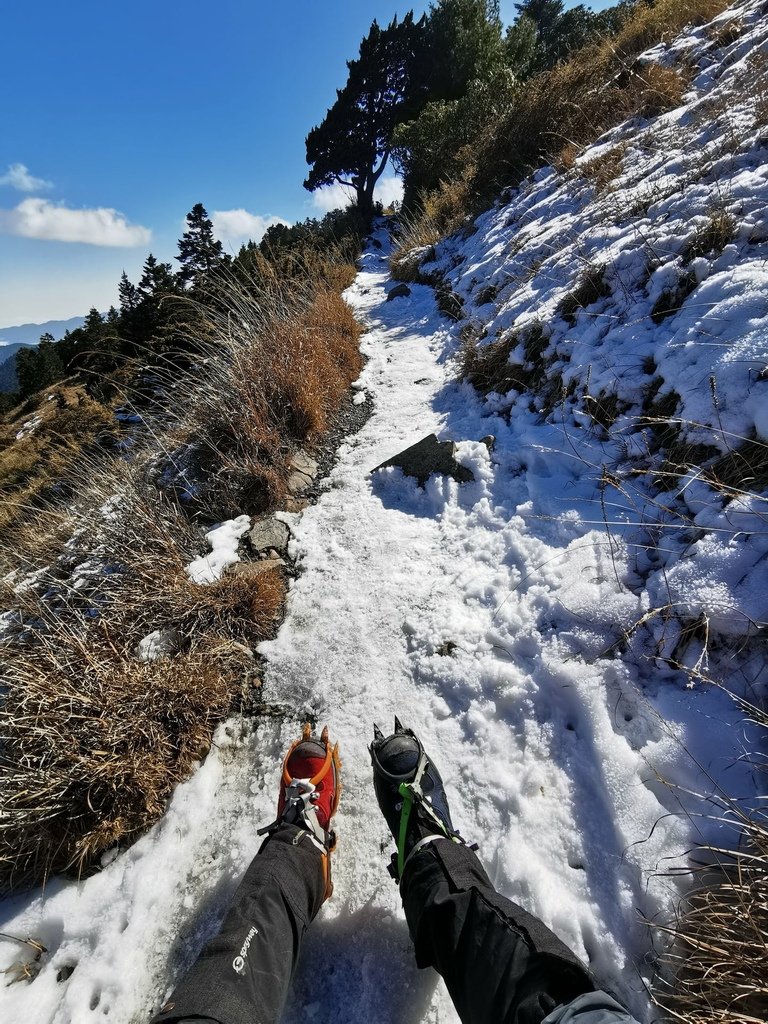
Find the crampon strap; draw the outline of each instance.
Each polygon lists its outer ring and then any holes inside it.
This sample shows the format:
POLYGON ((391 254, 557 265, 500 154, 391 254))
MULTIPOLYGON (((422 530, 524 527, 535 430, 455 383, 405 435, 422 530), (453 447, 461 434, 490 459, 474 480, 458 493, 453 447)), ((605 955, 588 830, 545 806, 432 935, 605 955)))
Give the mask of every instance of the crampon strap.
MULTIPOLYGON (((307 779, 292 779, 285 789, 285 805, 282 815, 269 825, 258 830, 257 835, 272 834, 282 823, 293 824, 309 833, 311 840, 324 852, 332 850, 335 844, 335 836, 333 832, 326 832, 319 823, 313 797, 316 791, 314 781, 307 779)), ((323 776, 327 772, 323 771, 315 779, 323 776)))
POLYGON ((397 882, 401 879, 406 865, 412 856, 428 844, 438 839, 447 839, 465 846, 465 840, 458 834, 449 830, 424 795, 421 785, 421 781, 428 764, 426 756, 422 750, 413 780, 409 782, 401 782, 398 788, 402 801, 397 848, 396 864, 391 865, 391 873, 397 882), (440 830, 424 837, 416 843, 406 857, 405 848, 408 826, 414 804, 418 804, 425 814, 440 830))

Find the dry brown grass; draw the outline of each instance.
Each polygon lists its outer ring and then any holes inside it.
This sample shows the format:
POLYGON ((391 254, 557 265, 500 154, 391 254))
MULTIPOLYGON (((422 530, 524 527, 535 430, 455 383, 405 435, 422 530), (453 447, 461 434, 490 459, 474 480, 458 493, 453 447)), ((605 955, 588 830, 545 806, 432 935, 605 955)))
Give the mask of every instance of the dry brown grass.
POLYGON ((211 328, 215 340, 201 351, 201 361, 181 383, 170 383, 186 404, 185 426, 177 436, 177 445, 195 447, 195 458, 207 477, 201 486, 201 500, 213 517, 239 514, 243 507, 257 513, 275 505, 284 496, 291 455, 297 446, 312 446, 330 425, 334 412, 363 365, 359 351, 360 328, 340 294, 324 284, 310 290, 294 284, 287 295, 279 286, 267 302, 241 289, 232 290, 225 311, 214 318, 211 328))
POLYGON ((228 574, 206 587, 192 583, 184 566, 206 547, 180 507, 151 485, 139 466, 116 462, 102 469, 67 517, 71 541, 56 560, 40 570, 40 551, 47 538, 29 532, 26 551, 4 551, 3 573, 13 566, 15 575, 5 582, 5 606, 15 609, 14 623, 2 638, 4 700, 0 708, 2 814, 0 818, 0 888, 6 890, 42 879, 55 870, 86 871, 109 846, 130 842, 161 814, 174 785, 188 775, 195 761, 209 748, 214 726, 240 705, 253 671, 252 645, 275 634, 282 611, 286 585, 280 570, 268 567, 258 574, 228 574), (169 656, 149 662, 138 659, 139 640, 158 628, 170 638, 169 656), (18 585, 30 568, 39 568, 36 576, 18 585))
POLYGON ((768 1019, 768 987, 766 983, 765 966, 768 949, 768 828, 764 815, 748 816, 737 809, 726 811, 726 818, 737 821, 743 837, 743 844, 738 851, 709 847, 700 850, 700 859, 711 867, 697 869, 698 883, 681 905, 677 918, 666 925, 653 924, 655 930, 670 937, 672 945, 660 958, 661 975, 655 987, 654 998, 671 1018, 691 1024, 758 1024, 768 1019))
POLYGON ((256 665, 252 647, 275 633, 282 615, 286 586, 282 570, 259 563, 237 567, 207 586, 192 583, 185 566, 208 549, 193 512, 208 522, 224 517, 209 510, 253 513, 274 507, 284 498, 289 459, 298 446, 312 446, 332 422, 335 411, 361 367, 358 325, 333 285, 349 280, 349 266, 328 267, 319 285, 260 277, 258 291, 231 285, 226 301, 219 295, 205 326, 206 341, 188 370, 158 368, 154 377, 166 388, 169 416, 155 420, 128 462, 82 446, 61 464, 44 462, 53 486, 32 505, 19 505, 10 544, 0 554, 2 606, 13 613, 2 635, 0 793, 0 888, 7 890, 42 880, 54 871, 88 872, 108 847, 129 843, 162 814, 172 790, 210 746, 213 729, 228 713, 250 705, 256 665), (169 645, 160 659, 148 662, 139 658, 139 641, 159 629, 169 645))
POLYGON ((111 409, 91 399, 81 385, 69 384, 48 389, 0 419, 0 541, 12 542, 13 536, 7 531, 16 529, 24 519, 28 508, 44 502, 49 490, 76 468, 84 453, 92 450, 103 433, 116 426, 111 409), (22 431, 24 423, 40 419, 40 424, 17 440, 16 435, 22 431))
POLYGON ((610 288, 606 280, 604 266, 596 265, 588 265, 583 270, 572 292, 567 295, 560 303, 557 310, 558 314, 571 325, 575 324, 578 312, 606 297, 610 294, 610 288))
POLYGON ((194 761, 204 753, 214 726, 228 711, 233 701, 225 681, 205 651, 180 655, 170 661, 144 664, 112 657, 103 649, 120 640, 104 632, 95 645, 91 636, 71 637, 68 646, 57 632, 55 645, 42 643, 33 658, 7 650, 9 692, 0 712, 3 743, 3 819, 0 834, 0 879, 4 890, 47 877, 53 871, 72 869, 79 874, 112 845, 129 840, 161 815, 174 786, 188 775, 194 761))
POLYGON ((744 86, 754 103, 756 125, 762 128, 768 126, 768 56, 764 53, 756 53, 749 59, 744 80, 744 86))
POLYGON ((682 261, 685 265, 695 258, 708 256, 716 258, 733 239, 736 233, 736 222, 732 215, 723 209, 713 209, 706 224, 698 229, 681 254, 682 261))
POLYGON ((458 179, 443 181, 436 190, 420 197, 418 209, 411 213, 401 213, 398 218, 399 224, 398 244, 390 259, 390 268, 394 279, 410 282, 426 282, 430 280, 419 273, 419 264, 427 258, 429 249, 441 239, 463 227, 473 212, 478 212, 477 204, 471 194, 470 179, 473 168, 469 165, 458 179), (415 250, 419 250, 419 259, 408 258, 415 250))
POLYGON ((627 148, 625 144, 621 144, 608 150, 602 154, 582 164, 579 169, 580 174, 593 182, 598 193, 602 192, 622 173, 624 156, 627 148))
POLYGON ((473 156, 477 169, 470 182, 471 194, 491 195, 501 187, 516 183, 544 161, 558 161, 567 167, 577 151, 595 141, 604 131, 635 115, 650 117, 679 104, 690 74, 686 69, 637 64, 636 57, 649 47, 674 38, 687 24, 704 24, 727 6, 726 0, 661 0, 652 7, 639 5, 617 35, 576 53, 571 59, 529 81, 500 123, 494 126, 473 156))

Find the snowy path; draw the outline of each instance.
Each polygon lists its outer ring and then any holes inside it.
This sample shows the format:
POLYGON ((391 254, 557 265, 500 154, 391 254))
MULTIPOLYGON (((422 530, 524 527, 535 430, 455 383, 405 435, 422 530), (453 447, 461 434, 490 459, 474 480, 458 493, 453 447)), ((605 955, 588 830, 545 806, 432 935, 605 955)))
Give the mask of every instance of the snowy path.
MULTIPOLYGON (((339 847, 334 860, 335 894, 311 929, 285 1020, 377 1024, 457 1021, 438 975, 416 971, 396 889, 385 870, 391 846, 373 799, 367 748, 374 720, 387 729, 395 712, 420 733, 443 771, 458 828, 481 845, 481 856, 495 884, 550 924, 638 1014, 647 1014, 638 966, 649 944, 637 914, 654 915, 665 905, 670 880, 648 881, 647 872, 687 847, 688 833, 678 817, 662 818, 675 799, 654 781, 654 768, 694 786, 696 779, 673 732, 686 721, 685 740, 717 776, 712 735, 733 712, 723 696, 659 690, 652 705, 620 662, 596 657, 612 641, 614 624, 638 613, 636 597, 618 585, 603 535, 535 519, 536 494, 569 487, 568 477, 541 452, 529 451, 522 474, 517 429, 484 410, 469 386, 454 384, 456 341, 429 288, 415 286, 411 298, 385 303, 386 264, 379 250, 370 249, 348 297, 369 328, 362 342, 369 360, 360 380, 375 410, 364 429, 345 444, 320 500, 294 522, 293 553, 302 571, 290 592, 286 620, 277 639, 261 648, 269 660, 264 697, 296 708, 295 722, 263 722, 254 735, 232 721, 218 732, 218 744, 196 775, 178 790, 163 822, 84 884, 53 882, 46 891, 4 903, 0 931, 41 939, 49 950, 37 979, 0 990, 0 1021, 30 1024, 140 1023, 159 1002, 210 931, 257 846, 256 827, 272 819, 280 756, 306 710, 328 723, 343 752, 345 790, 337 820, 339 847), (475 484, 432 478, 423 492, 394 469, 370 477, 371 468, 431 431, 460 440, 460 460, 475 473, 475 484), (575 659, 570 641, 578 631, 582 645, 591 639, 595 660, 575 659), (499 438, 493 454, 478 439, 490 432, 499 438)), ((7 943, 1 946, 4 967, 19 953, 7 943)))

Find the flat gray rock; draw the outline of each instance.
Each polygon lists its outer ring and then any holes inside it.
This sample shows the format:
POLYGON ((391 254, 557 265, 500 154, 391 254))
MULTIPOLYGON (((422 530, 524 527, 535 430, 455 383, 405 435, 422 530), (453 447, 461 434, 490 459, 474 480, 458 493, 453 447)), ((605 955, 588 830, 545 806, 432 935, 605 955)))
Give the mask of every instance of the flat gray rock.
POLYGON ((286 550, 290 536, 289 528, 283 523, 273 518, 268 518, 256 522, 248 536, 252 548, 257 552, 273 549, 279 552, 286 550))
POLYGON ((298 450, 292 457, 290 463, 291 469, 303 474, 313 479, 317 476, 318 470, 318 463, 314 460, 303 450, 298 450))
POLYGON ((305 451, 300 450, 292 456, 289 465, 291 472, 287 481, 287 489, 290 495, 300 495, 304 493, 313 485, 319 469, 317 462, 310 457, 305 451))
POLYGON ((450 476, 460 482, 469 482, 475 479, 471 471, 457 462, 455 458, 456 444, 451 440, 440 442, 433 433, 375 468, 373 472, 391 466, 399 467, 407 475, 416 478, 422 487, 432 474, 450 476))

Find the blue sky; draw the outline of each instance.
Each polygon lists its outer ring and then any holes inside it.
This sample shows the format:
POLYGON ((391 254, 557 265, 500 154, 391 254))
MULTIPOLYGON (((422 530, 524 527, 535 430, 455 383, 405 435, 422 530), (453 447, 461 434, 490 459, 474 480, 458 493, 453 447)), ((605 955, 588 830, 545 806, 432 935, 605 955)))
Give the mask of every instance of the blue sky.
MULTIPOLYGON (((303 138, 321 119, 346 77, 345 60, 354 56, 373 18, 383 23, 413 7, 418 15, 428 5, 337 0, 330 4, 293 0, 277 4, 254 0, 187 1, 139 0, 128 6, 97 0, 76 0, 71 4, 42 0, 34 5, 7 4, 0 39, 0 276, 0 327, 69 317, 116 302, 117 281, 123 268, 135 280, 149 250, 167 261, 174 257, 185 214, 197 201, 220 214, 217 222, 234 250, 241 234, 256 234, 271 217, 292 221, 323 212, 301 185, 306 173, 303 138)), ((508 22, 514 17, 514 0, 504 0, 501 13, 508 22)), ((589 4, 601 10, 609 0, 589 4)))

